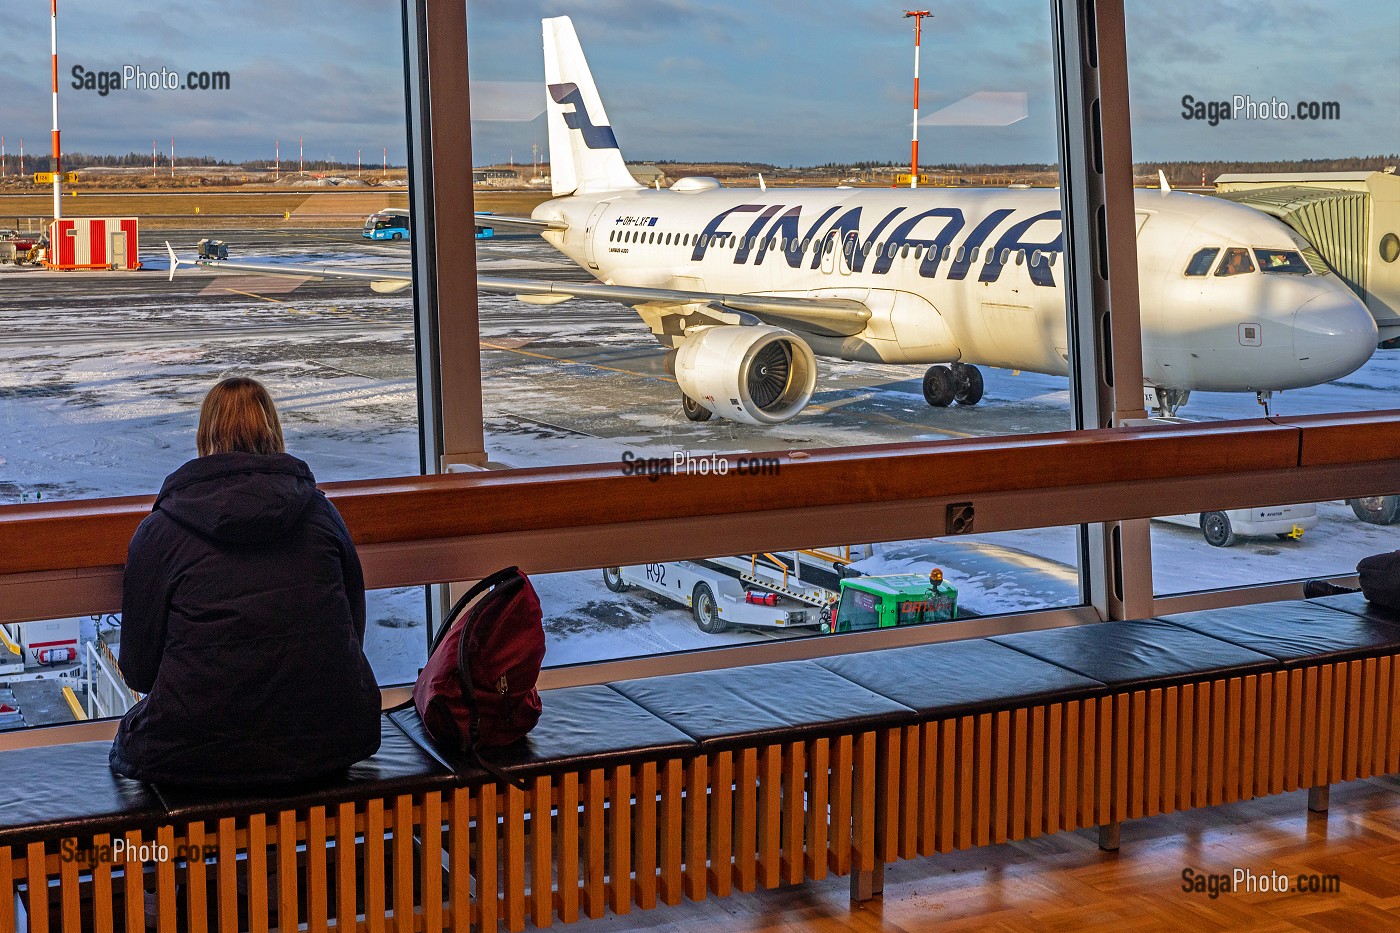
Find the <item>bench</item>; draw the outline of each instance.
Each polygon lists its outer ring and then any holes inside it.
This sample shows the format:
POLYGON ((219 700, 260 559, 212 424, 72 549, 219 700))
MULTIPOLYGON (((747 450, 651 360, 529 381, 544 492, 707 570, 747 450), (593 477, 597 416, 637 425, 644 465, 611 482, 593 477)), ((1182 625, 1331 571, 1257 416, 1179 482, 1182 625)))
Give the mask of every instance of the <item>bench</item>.
POLYGON ((546 691, 541 723, 525 741, 492 756, 518 784, 499 784, 475 764, 431 747, 411 710, 385 715, 381 751, 337 780, 262 795, 150 788, 110 774, 105 741, 0 753, 0 891, 0 929, 141 930, 149 908, 163 930, 245 929, 344 928, 336 920, 359 915, 373 930, 520 929, 756 889, 849 874, 856 899, 879 893, 886 862, 1090 827, 1110 849, 1124 820, 1308 788, 1312 807, 1325 810, 1328 784, 1400 771, 1400 615, 1380 612, 1356 595, 1041 631, 546 691), (74 853, 107 852, 116 841, 163 846, 170 856, 144 864, 73 858, 74 853))

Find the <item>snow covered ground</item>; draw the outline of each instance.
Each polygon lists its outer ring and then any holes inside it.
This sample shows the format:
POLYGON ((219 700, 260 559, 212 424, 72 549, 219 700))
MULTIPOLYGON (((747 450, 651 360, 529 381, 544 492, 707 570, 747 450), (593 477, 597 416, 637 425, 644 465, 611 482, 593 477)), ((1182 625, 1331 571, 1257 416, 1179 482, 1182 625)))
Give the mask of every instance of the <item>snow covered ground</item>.
MULTIPOLYGON (((222 375, 244 372, 268 382, 279 402, 290 448, 324 480, 412 474, 419 470, 410 296, 379 296, 360 286, 182 272, 169 284, 162 273, 53 274, 0 268, 0 502, 150 493, 193 452, 194 426, 203 392, 222 375)), ((1071 426, 1065 379, 988 370, 986 399, 976 408, 929 409, 920 397, 920 368, 822 361, 814 404, 796 420, 764 429, 717 420, 696 425, 682 417, 660 350, 628 309, 584 300, 551 307, 527 306, 506 297, 482 296, 483 383, 488 449, 495 463, 509 466, 618 461, 623 452, 664 457, 675 451, 760 451, 1061 430, 1071 426)), ((867 572, 943 568, 966 610, 982 615, 1077 604, 1078 530, 1060 528, 886 544, 859 566, 867 572)), ((1299 541, 1245 539, 1230 549, 1210 548, 1195 529, 1153 523, 1155 588, 1164 593, 1349 572, 1361 556, 1400 547, 1400 527, 1362 526, 1342 503, 1322 503, 1321 524, 1299 541)), ((535 580, 548 614, 549 664, 565 664, 770 639, 768 632, 700 633, 687 611, 645 593, 612 594, 591 571, 541 576, 535 580)), ((363 242, 356 230, 223 233, 237 259, 396 264, 407 258, 407 244, 363 242)), ((409 681, 422 662, 426 644, 423 591, 410 588, 371 593, 368 650, 383 683, 409 681)), ((1342 382, 1278 396, 1273 410, 1283 415, 1396 407, 1400 353, 1386 352, 1342 382)), ((576 279, 581 274, 534 238, 504 237, 478 245, 483 272, 576 279)), ((1202 421, 1259 416, 1252 395, 1198 394, 1181 414, 1202 421)), ((152 269, 163 260, 163 248, 144 251, 152 269)))

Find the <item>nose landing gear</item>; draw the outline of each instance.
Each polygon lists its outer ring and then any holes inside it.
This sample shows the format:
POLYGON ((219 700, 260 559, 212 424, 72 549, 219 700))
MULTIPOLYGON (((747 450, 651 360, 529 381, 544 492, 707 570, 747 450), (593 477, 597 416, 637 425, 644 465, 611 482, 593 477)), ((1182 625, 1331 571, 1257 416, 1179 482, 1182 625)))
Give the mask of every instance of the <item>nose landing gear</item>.
POLYGON ((1263 407, 1265 416, 1270 418, 1271 414, 1270 406, 1273 393, 1272 390, 1263 390, 1256 393, 1257 402, 1263 407))
POLYGON ((1146 388, 1145 399, 1149 413, 1154 417, 1175 418, 1178 410, 1187 403, 1190 397, 1190 391, 1185 389, 1165 388, 1154 387, 1149 384, 1146 388))

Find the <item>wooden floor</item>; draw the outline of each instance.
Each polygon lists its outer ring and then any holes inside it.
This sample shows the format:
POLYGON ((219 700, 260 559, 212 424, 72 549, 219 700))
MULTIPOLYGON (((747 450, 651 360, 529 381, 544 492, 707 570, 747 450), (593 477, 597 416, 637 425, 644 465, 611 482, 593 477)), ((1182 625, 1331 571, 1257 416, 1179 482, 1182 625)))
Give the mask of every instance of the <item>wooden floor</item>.
POLYGON ((1062 931, 1080 933, 1164 930, 1230 931, 1301 930, 1358 933, 1400 929, 1400 777, 1387 777, 1332 786, 1330 815, 1307 814, 1305 791, 1124 824, 1118 853, 1101 852, 1091 831, 1066 834, 888 865, 884 896, 862 905, 851 904, 847 878, 639 912, 571 925, 579 933, 781 931, 895 931, 901 933, 941 930, 1062 931), (1204 873, 1226 873, 1241 867, 1261 877, 1275 871, 1294 879, 1301 873, 1339 875, 1339 894, 1280 893, 1185 893, 1181 874, 1188 867, 1204 873))

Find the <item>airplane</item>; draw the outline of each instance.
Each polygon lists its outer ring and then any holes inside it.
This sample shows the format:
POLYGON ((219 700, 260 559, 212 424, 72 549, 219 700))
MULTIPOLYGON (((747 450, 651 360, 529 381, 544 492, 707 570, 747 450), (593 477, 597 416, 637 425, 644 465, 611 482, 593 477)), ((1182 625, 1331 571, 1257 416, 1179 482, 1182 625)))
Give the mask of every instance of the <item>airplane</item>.
MULTIPOLYGON (((984 394, 983 366, 1067 376, 1069 363, 1060 197, 1056 189, 890 189, 726 187, 711 177, 683 177, 667 189, 643 187, 629 173, 570 18, 543 19, 552 196, 524 219, 490 215, 493 226, 535 232, 599 281, 580 283, 480 276, 478 287, 544 306, 582 297, 630 304, 663 347, 682 392, 682 411, 694 422, 719 417, 753 425, 778 424, 799 414, 814 395, 818 356, 849 361, 925 365, 922 392, 929 406, 976 405, 984 394)), ((1135 191, 1145 394, 1153 407, 1170 416, 1196 391, 1254 392, 1265 405, 1273 392, 1335 381, 1365 364, 1378 346, 1377 324, 1366 308, 1293 229, 1245 205, 1171 190, 1162 176, 1160 189, 1135 191)), ((236 270, 368 280, 376 291, 393 292, 412 284, 403 272, 237 264, 236 270)))

